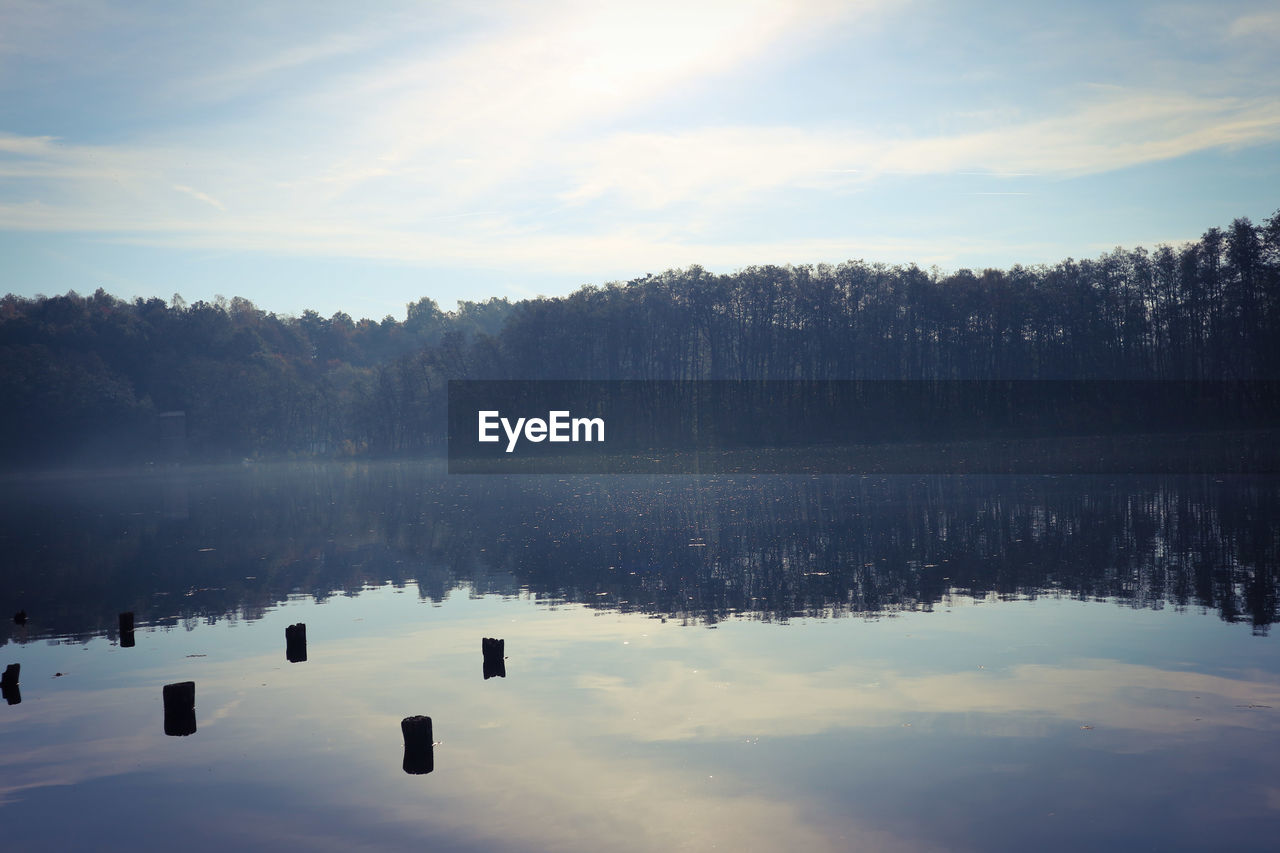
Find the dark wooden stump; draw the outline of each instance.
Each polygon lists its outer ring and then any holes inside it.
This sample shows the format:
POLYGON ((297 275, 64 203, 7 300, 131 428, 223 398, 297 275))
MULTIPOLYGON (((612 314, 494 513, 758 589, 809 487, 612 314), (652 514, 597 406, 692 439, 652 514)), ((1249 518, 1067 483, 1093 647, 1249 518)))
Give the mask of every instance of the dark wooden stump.
POLYGON ((483 668, 483 676, 485 680, 494 677, 506 677, 505 666, 504 647, 505 643, 504 639, 482 638, 483 668))
POLYGON ((26 625, 28 618, 25 610, 21 610, 14 614, 13 619, 14 623, 20 626, 26 625))
POLYGON ((135 646, 134 615, 132 612, 119 613, 118 620, 119 624, 120 642, 120 647, 130 648, 135 646))
POLYGON ((305 623, 297 623, 286 628, 286 657, 289 662, 305 662, 307 658, 307 650, 306 627, 305 623))
POLYGON ((18 682, 19 682, 20 664, 15 663, 7 666, 3 674, 0 678, 0 696, 10 705, 20 704, 21 698, 18 682))
POLYGON ((431 718, 426 716, 411 716, 403 719, 401 725, 404 743, 403 771, 413 775, 422 775, 433 771, 433 734, 431 718))
POLYGON ((167 736, 188 736, 195 733, 197 729, 194 706, 195 698, 195 683, 191 681, 164 685, 163 691, 164 711, 164 731, 167 736))

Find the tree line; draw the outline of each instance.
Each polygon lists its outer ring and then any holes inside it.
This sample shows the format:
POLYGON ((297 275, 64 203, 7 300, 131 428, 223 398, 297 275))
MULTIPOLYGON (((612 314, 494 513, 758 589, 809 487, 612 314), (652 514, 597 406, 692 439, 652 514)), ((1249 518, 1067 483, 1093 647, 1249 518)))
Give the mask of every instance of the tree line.
POLYGON ((561 379, 1124 379, 1197 380, 1280 378, 1280 211, 1259 226, 1244 217, 1180 247, 1117 249, 1096 259, 945 274, 936 269, 852 261, 838 265, 756 266, 720 275, 696 266, 602 286, 584 286, 566 297, 464 302, 448 313, 427 297, 409 305, 404 320, 354 321, 347 314, 277 316, 242 298, 187 304, 180 298, 121 301, 102 291, 30 299, 9 295, 0 302, 0 401, 8 415, 0 426, 0 450, 7 465, 108 459, 139 460, 155 455, 158 412, 184 410, 189 451, 199 459, 303 455, 399 455, 438 451, 444 442, 445 383, 452 378, 561 379))

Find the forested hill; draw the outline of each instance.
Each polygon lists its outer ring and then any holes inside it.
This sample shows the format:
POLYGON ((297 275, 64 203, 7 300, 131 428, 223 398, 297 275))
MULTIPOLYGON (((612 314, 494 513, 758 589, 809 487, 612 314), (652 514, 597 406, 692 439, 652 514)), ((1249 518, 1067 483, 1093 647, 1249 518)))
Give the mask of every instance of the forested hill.
POLYGON ((302 455, 387 455, 429 452, 442 446, 445 381, 451 378, 786 379, 1077 379, 1280 379, 1280 211, 1259 227, 1243 218, 1179 248, 1118 250, 1094 260, 943 275, 917 268, 852 261, 838 266, 751 267, 726 276, 691 267, 620 284, 584 287, 567 297, 466 303, 447 313, 426 297, 409 306, 405 320, 353 321, 348 315, 283 317, 261 311, 245 298, 187 305, 181 299, 121 301, 103 292, 30 299, 8 295, 0 304, 0 463, 10 467, 65 463, 146 461, 157 457, 160 412, 185 411, 188 454, 199 459, 302 455))

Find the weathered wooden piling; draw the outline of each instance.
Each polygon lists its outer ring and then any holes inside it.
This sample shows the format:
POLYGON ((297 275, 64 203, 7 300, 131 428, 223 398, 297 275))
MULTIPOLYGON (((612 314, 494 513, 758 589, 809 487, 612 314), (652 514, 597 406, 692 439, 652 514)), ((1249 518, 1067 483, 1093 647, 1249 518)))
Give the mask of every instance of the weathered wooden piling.
POLYGON ((432 719, 427 716, 411 716, 403 719, 401 725, 404 743, 403 771, 409 774, 420 775, 433 772, 433 740, 432 719))
POLYGON ((20 664, 15 663, 7 666, 4 672, 0 677, 0 696, 10 705, 20 704, 21 700, 19 685, 20 664))
POLYGON ((286 657, 289 662, 305 662, 307 658, 307 650, 306 627, 305 623, 298 623, 286 627, 286 657))
POLYGON ((195 700, 195 683, 190 681, 165 685, 163 689, 164 715, 164 731, 167 736, 187 736, 195 733, 197 729, 194 706, 195 700))
POLYGON ((135 646, 134 617, 133 612, 123 612, 118 615, 120 642, 120 646, 130 648, 135 646))
POLYGON ((506 677, 505 666, 504 647, 505 643, 504 639, 482 638, 483 668, 483 676, 485 680, 494 677, 506 677))
POLYGON ((24 609, 14 613, 13 619, 14 623, 20 626, 25 626, 28 620, 28 617, 24 609))

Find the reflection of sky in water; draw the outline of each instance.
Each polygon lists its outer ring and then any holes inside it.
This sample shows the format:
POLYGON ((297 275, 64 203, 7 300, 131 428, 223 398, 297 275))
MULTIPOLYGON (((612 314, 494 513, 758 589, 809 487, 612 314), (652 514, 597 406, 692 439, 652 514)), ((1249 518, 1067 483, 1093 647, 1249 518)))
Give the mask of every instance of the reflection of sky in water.
POLYGON ((1280 826, 1280 782, 1271 760, 1280 745, 1280 670, 1268 640, 1210 617, 1069 601, 961 603, 932 612, 880 619, 798 620, 786 626, 733 619, 712 630, 628 614, 454 593, 439 607, 422 602, 412 584, 314 603, 297 599, 256 621, 138 632, 133 650, 108 643, 8 645, 3 663, 22 663, 22 704, 0 707, 0 822, 13 849, 251 849, 421 848, 469 850, 726 849, 734 850, 1204 848, 1258 842, 1280 826), (435 771, 426 777, 403 774, 400 718, 427 713, 435 724, 435 771), (187 739, 163 736, 161 686, 194 679, 199 732, 187 739), (480 637, 505 637, 508 678, 481 678, 480 637), (307 622, 309 661, 285 662, 284 627, 307 622))

